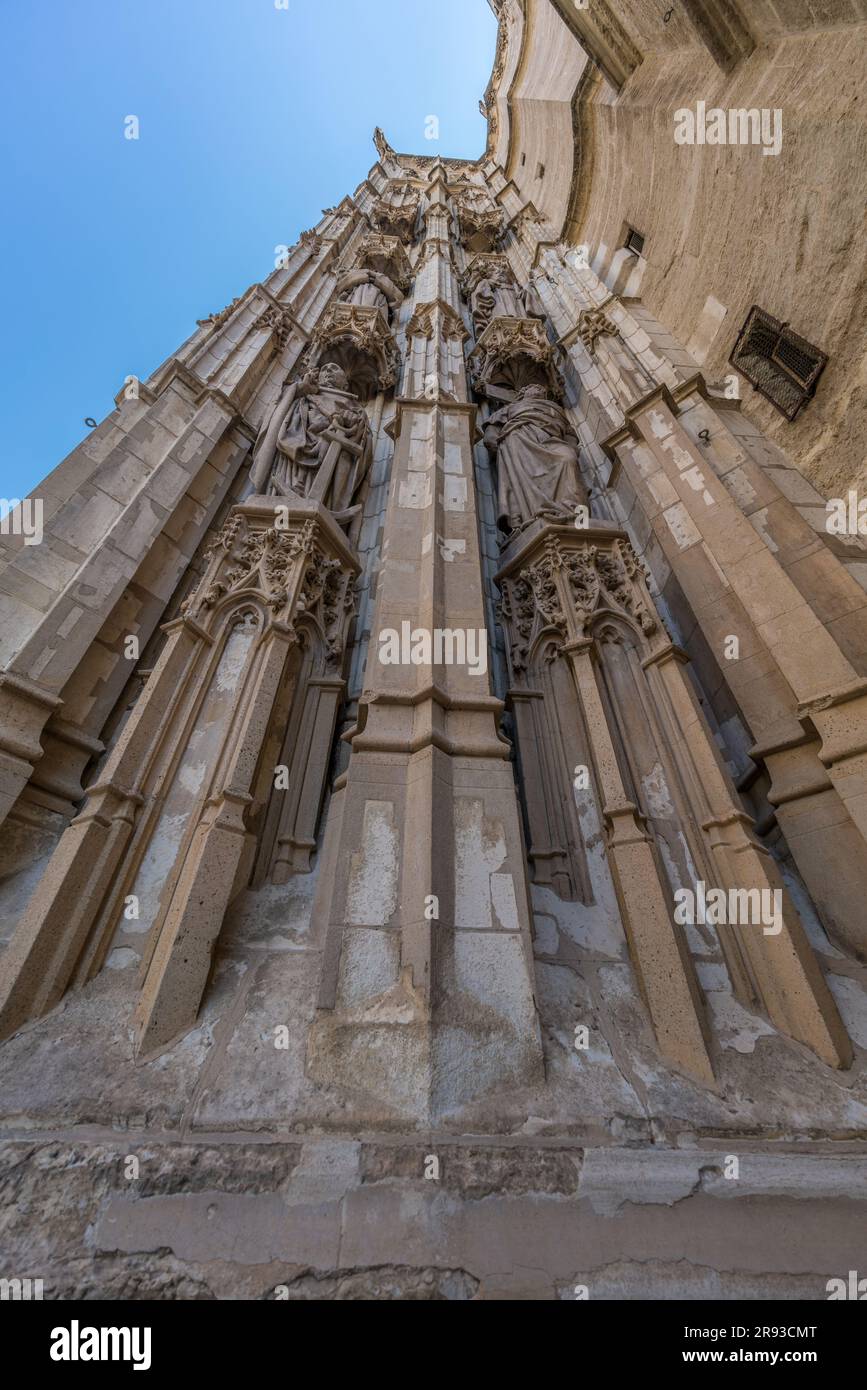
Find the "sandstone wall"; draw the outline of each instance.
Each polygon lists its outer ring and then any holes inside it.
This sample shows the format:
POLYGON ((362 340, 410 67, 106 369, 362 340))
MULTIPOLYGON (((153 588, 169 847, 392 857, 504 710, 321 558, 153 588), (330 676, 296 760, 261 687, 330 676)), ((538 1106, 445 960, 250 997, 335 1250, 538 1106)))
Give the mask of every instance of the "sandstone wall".
POLYGON ((588 68, 575 31, 582 18, 569 0, 507 0, 503 9, 520 48, 518 63, 503 72, 496 103, 500 119, 495 155, 519 188, 573 244, 589 245, 591 264, 613 290, 640 296, 646 308, 691 351, 711 381, 732 371, 727 361, 750 306, 756 302, 830 356, 815 397, 792 424, 742 382, 745 410, 826 496, 842 496, 865 479, 865 253, 861 172, 867 160, 867 129, 863 114, 863 75, 867 50, 867 9, 862 0, 832 0, 819 6, 800 1, 766 0, 740 8, 756 46, 727 70, 719 65, 682 5, 673 6, 669 24, 662 24, 663 6, 631 0, 608 0, 603 9, 614 13, 642 59, 618 89, 588 68), (781 155, 765 158, 757 147, 692 147, 675 145, 673 111, 699 101, 711 108, 781 108, 784 134, 781 155), (645 235, 645 253, 640 261, 622 251, 627 226, 645 235))

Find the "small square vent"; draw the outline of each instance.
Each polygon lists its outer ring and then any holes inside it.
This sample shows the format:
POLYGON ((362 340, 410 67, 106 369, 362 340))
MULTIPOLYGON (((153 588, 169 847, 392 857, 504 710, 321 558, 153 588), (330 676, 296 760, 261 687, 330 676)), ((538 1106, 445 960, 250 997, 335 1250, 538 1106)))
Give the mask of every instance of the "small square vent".
POLYGON ((643 254, 645 242, 645 237, 641 234, 632 228, 628 228, 624 245, 626 249, 634 253, 639 256, 643 254))

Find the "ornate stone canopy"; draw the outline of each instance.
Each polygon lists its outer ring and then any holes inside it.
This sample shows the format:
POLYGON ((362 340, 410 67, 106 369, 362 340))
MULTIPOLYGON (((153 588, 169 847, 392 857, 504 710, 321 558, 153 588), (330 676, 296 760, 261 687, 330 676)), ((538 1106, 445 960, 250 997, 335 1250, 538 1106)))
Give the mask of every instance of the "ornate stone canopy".
POLYGON ((470 190, 461 195, 458 207, 458 219, 461 244, 468 250, 480 252, 491 252, 498 243, 504 224, 503 214, 500 208, 495 206, 487 195, 470 190))
POLYGON ((308 348, 309 360, 320 365, 333 361, 342 367, 353 389, 363 399, 368 399, 381 390, 388 390, 396 380, 399 360, 395 341, 381 312, 377 308, 338 302, 332 306, 314 334, 308 348))
POLYGON ((549 525, 510 548, 507 563, 497 578, 502 594, 500 614, 509 638, 509 658, 513 681, 523 681, 535 650, 546 639, 551 639, 558 651, 564 642, 582 639, 610 618, 618 619, 634 631, 643 644, 653 637, 659 642, 668 638, 654 613, 641 565, 625 533, 603 525, 582 529, 549 525))
POLYGON ((358 253, 358 266, 371 269, 387 276, 402 290, 406 291, 410 283, 412 272, 404 247, 403 241, 397 236, 390 236, 380 232, 371 231, 362 240, 358 253))
POLYGON ((437 300, 417 306, 407 326, 407 337, 422 336, 431 339, 439 328, 445 338, 456 338, 463 342, 470 336, 460 314, 451 306, 441 300, 437 300))
POLYGON ((533 383, 544 384, 555 397, 562 395, 562 385, 552 359, 552 348, 541 321, 537 319, 500 317, 492 320, 481 336, 470 354, 469 360, 477 392, 486 393, 489 387, 499 387, 513 392, 533 383))
POLYGON ((377 200, 371 211, 371 219, 378 230, 388 236, 396 237, 403 243, 412 242, 419 206, 419 193, 412 184, 405 182, 398 182, 391 185, 386 196, 377 200))

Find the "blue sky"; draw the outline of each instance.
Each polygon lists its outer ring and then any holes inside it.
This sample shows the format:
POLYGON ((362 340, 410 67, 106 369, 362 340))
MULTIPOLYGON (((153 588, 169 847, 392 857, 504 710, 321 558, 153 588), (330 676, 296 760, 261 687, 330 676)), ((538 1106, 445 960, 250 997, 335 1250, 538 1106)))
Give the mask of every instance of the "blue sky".
POLYGON ((127 374, 144 378, 194 330, 195 320, 217 310, 273 268, 275 245, 288 243, 363 179, 376 158, 371 132, 378 123, 397 150, 476 158, 484 149, 485 127, 477 106, 492 69, 497 27, 486 0, 288 0, 288 9, 277 9, 273 0, 2 0, 0 30, 6 59, 0 97, 0 145, 6 197, 0 228, 3 282, 2 452, 0 456, 0 497, 28 493, 88 432, 83 417, 104 418, 127 374), (140 139, 124 139, 124 118, 139 117, 140 139), (439 142, 424 139, 429 114, 440 120, 439 142))

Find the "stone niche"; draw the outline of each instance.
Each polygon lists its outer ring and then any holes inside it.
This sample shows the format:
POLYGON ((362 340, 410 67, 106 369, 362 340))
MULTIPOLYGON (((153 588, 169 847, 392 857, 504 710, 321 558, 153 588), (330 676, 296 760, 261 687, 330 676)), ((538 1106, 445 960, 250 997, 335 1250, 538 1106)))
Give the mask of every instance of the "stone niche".
POLYGON ((358 267, 370 269, 386 276, 400 289, 406 293, 411 282, 412 272, 402 240, 398 237, 371 231, 362 239, 358 252, 358 267))
POLYGON ((112 946, 140 955, 139 982, 133 1020, 137 1051, 151 1054, 194 1025, 209 975, 213 953, 228 906, 247 883, 278 882, 308 867, 341 694, 343 658, 359 566, 340 528, 322 504, 312 499, 255 496, 235 507, 205 557, 203 579, 165 630, 166 640, 155 667, 97 781, 55 849, 4 958, 0 990, 0 1029, 5 1034, 54 1005, 71 983, 83 984, 99 972, 112 946), (276 792, 274 767, 286 763, 289 795, 276 792), (124 905, 131 895, 139 906, 134 928, 125 922, 124 905))
POLYGON ((702 880, 719 890, 746 889, 779 895, 779 927, 773 936, 731 923, 718 939, 734 995, 746 1009, 762 1009, 781 1032, 805 1044, 832 1066, 847 1067, 852 1059, 851 1044, 775 861, 757 839, 723 763, 688 672, 686 655, 672 643, 655 609, 641 567, 624 532, 593 520, 588 527, 557 525, 539 517, 509 543, 496 579, 503 595, 500 614, 505 633, 531 860, 536 880, 566 899, 590 900, 582 829, 571 809, 585 799, 591 819, 600 826, 631 958, 662 1054, 669 1064, 713 1085, 713 1051, 706 1009, 688 939, 672 914, 673 893, 701 867, 702 880))
POLYGON ((476 336, 481 334, 493 318, 500 316, 520 318, 524 316, 524 300, 507 258, 501 254, 482 252, 474 256, 461 277, 461 287, 471 309, 476 336))
POLYGON ((498 243, 504 227, 503 213, 492 201, 490 195, 485 191, 472 188, 462 188, 457 205, 457 215, 460 241, 465 250, 477 252, 492 252, 498 243))
POLYGON ((558 399, 562 393, 562 385, 553 361, 551 345, 542 322, 534 318, 497 317, 492 319, 479 338, 469 356, 475 389, 481 394, 502 400, 504 392, 509 397, 527 385, 543 385, 558 399))
POLYGON ((371 218, 375 227, 387 236, 396 237, 403 245, 413 242, 420 202, 419 195, 412 183, 398 182, 390 186, 385 196, 377 200, 371 211, 371 218))
POLYGON ((335 362, 344 370, 354 392, 364 401, 392 388, 397 378, 400 359, 396 343, 383 314, 377 307, 338 302, 332 304, 318 326, 304 355, 303 367, 335 362))

